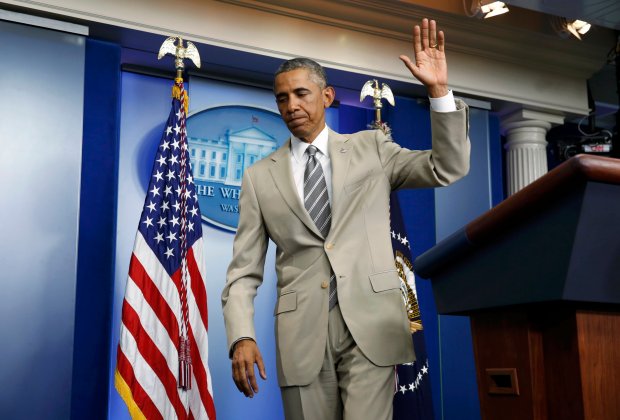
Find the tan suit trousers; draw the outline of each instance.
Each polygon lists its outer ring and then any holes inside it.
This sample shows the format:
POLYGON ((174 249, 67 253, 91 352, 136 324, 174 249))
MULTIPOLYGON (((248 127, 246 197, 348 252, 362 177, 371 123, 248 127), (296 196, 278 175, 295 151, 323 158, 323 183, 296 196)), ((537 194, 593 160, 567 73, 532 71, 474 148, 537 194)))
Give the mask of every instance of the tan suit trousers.
POLYGON ((307 386, 281 387, 285 418, 289 420, 391 420, 394 389, 394 370, 392 366, 380 367, 373 364, 365 357, 354 341, 344 321, 338 303, 329 313, 327 342, 323 364, 317 378, 307 386))

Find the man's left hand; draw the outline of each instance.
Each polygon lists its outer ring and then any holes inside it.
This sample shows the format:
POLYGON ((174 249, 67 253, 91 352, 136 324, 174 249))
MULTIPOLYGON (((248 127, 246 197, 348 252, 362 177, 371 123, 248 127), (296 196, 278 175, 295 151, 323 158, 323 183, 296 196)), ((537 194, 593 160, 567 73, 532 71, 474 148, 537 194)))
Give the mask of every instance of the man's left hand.
POLYGON ((435 98, 444 96, 448 93, 447 64, 445 54, 445 36, 442 30, 437 32, 435 20, 423 19, 421 28, 417 24, 414 28, 414 38, 413 43, 415 58, 415 65, 406 54, 399 57, 405 64, 411 72, 413 76, 419 80, 427 89, 430 97, 435 98))

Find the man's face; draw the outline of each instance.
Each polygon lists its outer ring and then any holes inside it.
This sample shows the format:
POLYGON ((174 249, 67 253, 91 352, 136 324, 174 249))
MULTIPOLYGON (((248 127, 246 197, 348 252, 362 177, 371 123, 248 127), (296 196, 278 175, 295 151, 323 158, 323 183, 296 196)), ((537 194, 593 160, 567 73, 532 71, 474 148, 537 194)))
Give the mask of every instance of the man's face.
POLYGON ((296 137, 310 144, 318 135, 325 126, 325 109, 329 107, 334 99, 334 90, 330 87, 322 88, 312 80, 309 70, 301 68, 278 74, 275 79, 274 91, 279 111, 290 132, 296 137))

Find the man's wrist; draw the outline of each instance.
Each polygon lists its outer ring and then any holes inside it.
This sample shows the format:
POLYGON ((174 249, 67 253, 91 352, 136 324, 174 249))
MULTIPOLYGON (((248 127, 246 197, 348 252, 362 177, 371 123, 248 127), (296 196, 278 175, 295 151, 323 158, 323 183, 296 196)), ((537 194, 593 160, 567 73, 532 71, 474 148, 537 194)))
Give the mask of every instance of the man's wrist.
POLYGON ((444 96, 447 95, 449 90, 447 85, 433 85, 435 86, 431 86, 427 87, 428 94, 430 98, 439 98, 444 96))
POLYGON ((249 340, 254 341, 254 339, 250 337, 241 337, 233 342, 230 347, 229 356, 229 358, 232 358, 233 355, 237 345, 238 344, 242 341, 244 341, 249 340))

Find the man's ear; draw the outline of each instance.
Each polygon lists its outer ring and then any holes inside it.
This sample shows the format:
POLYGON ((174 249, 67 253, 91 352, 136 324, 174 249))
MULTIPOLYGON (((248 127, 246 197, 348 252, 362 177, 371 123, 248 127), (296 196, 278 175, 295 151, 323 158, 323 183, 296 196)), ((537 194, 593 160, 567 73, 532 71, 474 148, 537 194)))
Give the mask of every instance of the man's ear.
POLYGON ((325 109, 329 108, 333 102, 335 98, 335 91, 333 87, 329 86, 327 86, 322 92, 323 96, 324 106, 325 109))

